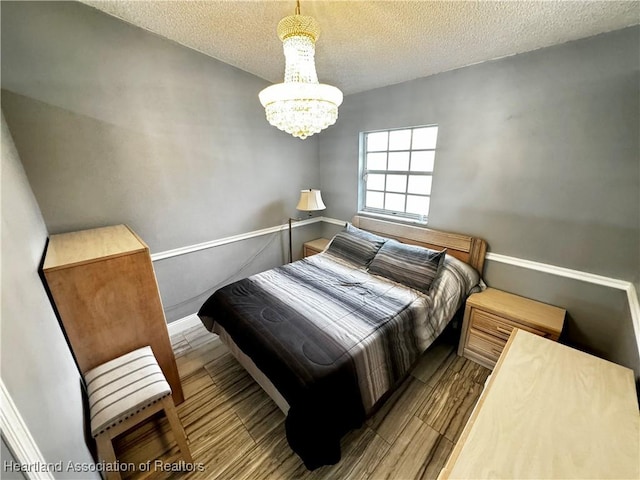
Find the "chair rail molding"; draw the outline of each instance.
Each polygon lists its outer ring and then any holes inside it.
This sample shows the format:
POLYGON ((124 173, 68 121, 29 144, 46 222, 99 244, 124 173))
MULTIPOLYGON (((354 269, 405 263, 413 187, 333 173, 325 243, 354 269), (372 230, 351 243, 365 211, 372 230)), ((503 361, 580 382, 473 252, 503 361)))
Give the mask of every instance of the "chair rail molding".
POLYGON ((558 276, 625 291, 627 296, 638 351, 640 352, 640 305, 634 284, 629 281, 613 278, 557 266, 499 254, 488 252, 485 257, 488 260, 558 276))
MULTIPOLYGON (((627 295, 637 346, 640 353, 640 305, 634 284, 632 282, 539 262, 509 256, 491 252, 487 252, 485 258, 488 260, 536 271, 625 291, 627 295)), ((152 254, 152 261, 157 261, 198 251, 281 231, 288 229, 288 224, 280 225, 198 244, 152 254)), ((170 323, 169 328, 172 335, 193 327, 197 322, 193 314, 170 323)), ((296 223, 291 226, 296 228, 315 223, 322 222, 343 227, 347 221, 328 217, 319 216, 308 219, 296 223)))
MULTIPOLYGON (((269 234, 287 230, 289 229, 289 223, 275 226, 226 237, 201 243, 164 251, 151 254, 151 258, 153 262, 162 260, 199 251, 253 238, 269 234)), ((324 217, 313 217, 313 218, 302 220, 292 224, 292 228, 299 228, 308 225, 324 221, 324 217)))

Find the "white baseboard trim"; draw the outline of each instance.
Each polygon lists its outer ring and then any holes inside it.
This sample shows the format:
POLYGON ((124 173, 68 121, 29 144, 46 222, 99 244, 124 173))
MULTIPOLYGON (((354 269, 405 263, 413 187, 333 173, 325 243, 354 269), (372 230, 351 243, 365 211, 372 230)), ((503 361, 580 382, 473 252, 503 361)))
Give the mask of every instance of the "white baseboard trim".
MULTIPOLYGON (((45 467, 47 463, 38 447, 7 390, 2 380, 0 378, 0 427, 2 431, 2 435, 5 439, 17 462, 23 465, 45 467)), ((55 476, 50 472, 23 472, 26 478, 30 479, 53 480, 55 476)))
POLYGON ((173 336, 181 333, 192 328, 203 325, 196 313, 195 313, 179 319, 168 324, 168 328, 169 336, 173 336))

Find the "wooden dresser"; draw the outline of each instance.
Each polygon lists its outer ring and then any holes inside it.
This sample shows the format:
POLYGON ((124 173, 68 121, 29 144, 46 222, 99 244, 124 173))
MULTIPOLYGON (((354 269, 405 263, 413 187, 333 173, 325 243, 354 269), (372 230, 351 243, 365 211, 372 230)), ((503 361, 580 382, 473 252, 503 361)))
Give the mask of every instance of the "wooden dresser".
POLYGON ((561 308, 546 304, 488 287, 485 291, 471 295, 466 302, 465 312, 458 351, 458 355, 463 356, 488 368, 493 368, 505 345, 513 329, 518 328, 540 336, 557 341, 562 330, 566 311, 561 308))
POLYGON ((179 404, 184 399, 180 381, 148 247, 134 232, 124 225, 113 226, 51 236, 49 242, 43 268, 44 274, 78 365, 83 373, 107 361, 146 345, 151 347, 172 390, 174 402, 179 404))
POLYGON ((485 479, 489 478, 520 479, 640 479, 640 418, 633 371, 626 368, 521 330, 516 329, 510 338, 481 396, 447 462, 438 479, 485 479))

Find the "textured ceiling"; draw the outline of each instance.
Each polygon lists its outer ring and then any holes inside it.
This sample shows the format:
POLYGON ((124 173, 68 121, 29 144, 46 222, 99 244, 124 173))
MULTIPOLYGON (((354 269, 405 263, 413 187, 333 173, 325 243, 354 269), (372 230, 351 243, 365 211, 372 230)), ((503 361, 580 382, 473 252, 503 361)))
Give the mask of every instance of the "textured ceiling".
MULTIPOLYGON (((468 65, 586 37, 640 23, 640 1, 504 1, 498 2, 438 1, 303 1, 301 5, 301 14, 314 16, 322 29, 316 48, 316 64, 320 81, 337 86, 348 94, 397 83, 468 65)), ((124 1, 82 0, 87 4, 114 16, 275 83, 282 82, 284 70, 282 45, 276 34, 276 25, 281 18, 294 12, 296 1, 124 1)))

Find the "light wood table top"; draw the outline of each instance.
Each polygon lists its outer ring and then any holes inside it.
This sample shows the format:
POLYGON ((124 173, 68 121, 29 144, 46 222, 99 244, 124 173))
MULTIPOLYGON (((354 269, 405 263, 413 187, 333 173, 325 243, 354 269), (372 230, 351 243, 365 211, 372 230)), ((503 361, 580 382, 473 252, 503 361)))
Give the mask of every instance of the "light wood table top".
POLYGON ((640 478, 640 420, 633 371, 629 369, 520 330, 514 330, 488 384, 439 478, 476 479, 490 478, 529 479, 570 479, 640 478))
POLYGON ((43 269, 47 271, 79 265, 86 263, 146 250, 147 246, 138 236, 125 225, 110 226, 68 233, 52 235, 49 240, 46 257, 43 269))

